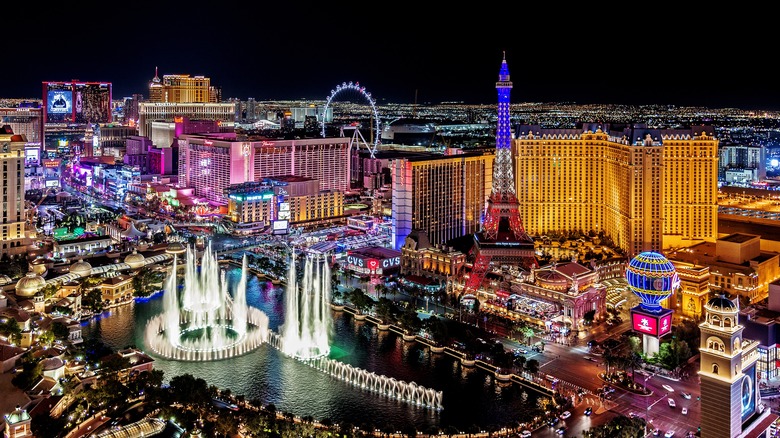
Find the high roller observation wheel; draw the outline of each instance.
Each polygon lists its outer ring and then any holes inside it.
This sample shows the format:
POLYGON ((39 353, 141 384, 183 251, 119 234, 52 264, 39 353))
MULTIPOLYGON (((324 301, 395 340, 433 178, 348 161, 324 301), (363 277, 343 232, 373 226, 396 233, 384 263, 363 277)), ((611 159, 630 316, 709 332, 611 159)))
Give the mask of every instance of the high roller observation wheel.
POLYGON ((324 107, 321 133, 323 138, 326 136, 325 129, 325 116, 330 105, 334 98, 343 91, 349 90, 358 92, 361 95, 367 100, 371 107, 375 123, 374 130, 374 138, 372 146, 367 146, 373 158, 373 156, 379 144, 381 135, 380 126, 380 121, 375 101, 369 92, 357 82, 345 82, 337 86, 326 99, 326 103, 324 107))

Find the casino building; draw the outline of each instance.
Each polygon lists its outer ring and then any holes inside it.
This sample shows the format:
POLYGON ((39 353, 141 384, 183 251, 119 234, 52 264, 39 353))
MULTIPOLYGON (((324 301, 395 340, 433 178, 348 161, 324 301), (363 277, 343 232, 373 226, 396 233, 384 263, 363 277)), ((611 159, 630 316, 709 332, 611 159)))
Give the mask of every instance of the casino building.
POLYGON ((711 126, 695 126, 685 129, 653 129, 641 124, 628 125, 602 124, 572 129, 542 128, 537 125, 520 125, 515 128, 514 150, 515 176, 520 212, 526 231, 533 236, 561 230, 578 230, 604 232, 631 257, 643 251, 683 247, 702 242, 714 242, 717 237, 717 207, 718 143, 711 126))
POLYGON ((404 245, 406 237, 414 230, 424 231, 433 245, 446 244, 452 240, 478 231, 485 206, 485 201, 489 195, 492 187, 494 152, 468 152, 457 154, 398 154, 389 159, 392 182, 393 248, 399 249, 404 245))
POLYGON ((234 133, 209 134, 186 134, 178 138, 179 155, 180 159, 178 167, 179 185, 195 189, 195 195, 207 199, 217 205, 227 205, 230 199, 224 194, 231 185, 249 182, 258 182, 270 177, 292 176, 316 179, 319 183, 319 190, 324 191, 330 190, 343 192, 349 189, 349 138, 322 138, 287 140, 263 139, 240 136, 234 133))
POLYGON ((3 205, 2 218, 0 225, 0 256, 6 255, 15 257, 25 255, 27 251, 27 246, 31 243, 26 234, 26 213, 24 200, 25 192, 25 164, 25 146, 27 139, 21 135, 14 134, 9 125, 4 125, 0 130, 0 160, 3 168, 0 183, 2 190, 2 201, 3 205))
POLYGON ((226 195, 229 200, 228 211, 228 218, 235 223, 235 231, 241 234, 250 234, 264 229, 276 221, 288 221, 288 224, 280 224, 279 229, 286 229, 290 226, 305 225, 343 219, 344 192, 329 190, 321 191, 317 179, 294 176, 278 176, 265 179, 261 182, 249 182, 230 186, 226 190, 226 195))

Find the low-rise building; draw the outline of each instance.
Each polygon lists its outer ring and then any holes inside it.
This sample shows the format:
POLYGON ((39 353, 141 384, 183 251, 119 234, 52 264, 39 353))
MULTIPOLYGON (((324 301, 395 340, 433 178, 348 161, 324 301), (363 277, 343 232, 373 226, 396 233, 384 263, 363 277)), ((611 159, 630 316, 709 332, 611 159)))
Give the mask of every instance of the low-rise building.
POLYGON ((113 272, 106 273, 106 277, 100 285, 101 292, 103 301, 107 306, 111 306, 128 302, 133 298, 132 276, 113 272))
MULTIPOLYGON (((713 292, 739 296, 743 303, 756 303, 768 297, 768 284, 780 278, 780 253, 761 250, 760 236, 746 233, 734 233, 720 238, 715 242, 705 242, 685 248, 679 248, 665 254, 672 263, 680 262, 709 267, 709 287, 713 292)), ((675 308, 679 307, 677 302, 671 300, 670 305, 675 308)), ((689 304, 680 303, 680 310, 689 304)))
POLYGON ((444 245, 432 245, 429 240, 426 231, 414 230, 407 236, 403 245, 400 249, 401 253, 401 260, 400 275, 405 276, 427 277, 432 279, 445 281, 451 276, 457 277, 461 275, 466 264, 466 254, 454 248, 444 245))

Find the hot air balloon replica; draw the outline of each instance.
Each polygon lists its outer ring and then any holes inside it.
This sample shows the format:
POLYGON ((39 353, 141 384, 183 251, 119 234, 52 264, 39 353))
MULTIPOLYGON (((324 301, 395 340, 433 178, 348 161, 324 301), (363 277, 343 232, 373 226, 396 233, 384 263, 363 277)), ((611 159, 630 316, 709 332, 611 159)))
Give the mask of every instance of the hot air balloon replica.
POLYGON ((680 281, 674 266, 668 259, 658 252, 649 251, 638 254, 630 261, 625 274, 629 289, 640 298, 641 303, 630 310, 633 330, 643 334, 643 351, 645 355, 651 357, 658 353, 659 349, 660 338, 671 332, 673 310, 662 307, 661 303, 679 288, 680 281))

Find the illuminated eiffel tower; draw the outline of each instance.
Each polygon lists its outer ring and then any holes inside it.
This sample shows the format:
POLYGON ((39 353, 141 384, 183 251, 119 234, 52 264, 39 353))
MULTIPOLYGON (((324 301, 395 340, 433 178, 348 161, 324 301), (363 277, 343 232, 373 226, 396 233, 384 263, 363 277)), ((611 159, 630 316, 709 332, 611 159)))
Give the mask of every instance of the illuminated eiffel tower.
POLYGON ((533 241, 525 231, 519 212, 519 205, 515 187, 511 146, 510 113, 510 91, 512 87, 506 60, 504 55, 496 87, 498 91, 498 112, 496 138, 496 152, 493 167, 493 178, 491 195, 487 200, 482 230, 474 235, 474 244, 471 251, 475 261, 466 283, 464 293, 476 293, 489 270, 491 265, 510 265, 528 269, 539 266, 535 256, 533 241))

